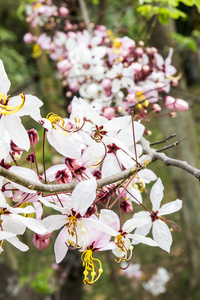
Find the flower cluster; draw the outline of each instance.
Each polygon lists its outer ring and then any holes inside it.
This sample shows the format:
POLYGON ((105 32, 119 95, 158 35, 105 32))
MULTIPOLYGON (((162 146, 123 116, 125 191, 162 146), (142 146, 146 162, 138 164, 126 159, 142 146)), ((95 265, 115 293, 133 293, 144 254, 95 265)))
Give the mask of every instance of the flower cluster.
POLYGON ((149 292, 154 296, 158 296, 158 295, 166 292, 166 286, 167 282, 171 279, 170 278, 168 271, 165 268, 161 267, 157 269, 157 273, 153 275, 151 279, 147 282, 145 282, 142 284, 143 288, 149 292))
POLYGON ((157 102, 161 99, 160 92, 169 93, 171 86, 177 86, 181 75, 175 76, 177 70, 171 65, 173 49, 170 49, 168 57, 164 60, 155 47, 146 47, 141 40, 136 46, 135 41, 127 36, 123 37, 116 37, 104 25, 98 26, 90 33, 88 30, 75 27, 66 18, 70 12, 64 4, 60 8, 56 8, 51 1, 40 0, 27 7, 28 16, 27 20, 33 27, 38 26, 42 27, 42 33, 38 36, 34 36, 28 32, 24 37, 24 42, 29 43, 34 42, 33 56, 38 57, 41 53, 41 49, 48 52, 49 57, 56 62, 58 71, 63 85, 66 89, 66 96, 69 97, 78 92, 81 97, 89 102, 100 113, 106 118, 111 119, 121 113, 129 113, 134 110, 136 117, 141 120, 146 120, 148 116, 161 111, 163 106, 170 110, 169 115, 174 117, 173 110, 183 111, 188 109, 188 103, 181 99, 167 98, 160 106, 157 102), (58 29, 55 24, 59 24, 58 29), (60 18, 59 23, 56 19, 60 18))
POLYGON ((159 178, 153 186, 150 195, 150 199, 153 206, 151 211, 142 204, 142 194, 145 190, 145 184, 157 179, 156 175, 146 168, 149 159, 142 153, 141 145, 137 143, 142 136, 145 128, 142 124, 134 120, 129 116, 115 117, 108 119, 101 115, 90 105, 80 98, 76 98, 72 101, 70 118, 65 119, 53 113, 48 114, 44 119, 40 114, 40 108, 43 102, 35 96, 22 93, 18 96, 12 97, 7 95, 10 86, 10 82, 5 71, 2 60, 0 63, 0 93, 1 97, 0 110, 0 132, 1 136, 0 159, 1 169, 7 169, 10 180, 0 176, 0 222, 1 226, 0 235, 0 251, 2 252, 3 241, 6 240, 22 251, 28 250, 28 246, 19 241, 17 236, 22 235, 27 227, 34 232, 33 242, 36 247, 41 250, 48 247, 53 232, 59 230, 54 246, 56 263, 61 262, 69 249, 78 249, 82 254, 82 258, 84 269, 84 283, 94 284, 99 278, 103 270, 100 260, 94 257, 98 251, 112 250, 117 262, 128 262, 132 255, 134 245, 142 243, 152 246, 157 246, 169 253, 172 242, 171 232, 167 225, 174 223, 161 216, 181 210, 182 200, 177 200, 164 205, 160 208, 164 188, 159 178), (43 141, 47 138, 48 142, 60 155, 60 163, 45 169, 45 156, 43 175, 38 167, 35 144, 39 142, 37 131, 33 129, 26 131, 19 118, 25 115, 32 117, 41 127, 44 133, 43 141), (128 179, 122 181, 114 180, 112 184, 103 185, 99 188, 97 179, 103 179, 128 169, 132 170, 128 179), (28 154, 27 159, 31 168, 20 167, 17 162, 20 158, 22 152, 27 151, 31 148, 33 152, 28 154), (137 203, 143 210, 128 217, 124 218, 123 214, 133 211, 132 207, 137 203), (49 188, 48 193, 43 194, 39 188, 43 182, 49 188), (52 213, 44 218, 46 207, 52 207, 52 213), (120 207, 119 216, 111 209, 116 206, 120 207), (146 237, 152 227, 153 237, 146 237), (75 188, 67 188, 67 184, 74 184, 75 188), (11 199, 12 206, 9 205, 6 199, 11 199), (22 184, 28 180, 28 186, 22 184), (22 180, 16 181, 16 176, 22 180), (55 190, 55 183, 59 190, 55 190))

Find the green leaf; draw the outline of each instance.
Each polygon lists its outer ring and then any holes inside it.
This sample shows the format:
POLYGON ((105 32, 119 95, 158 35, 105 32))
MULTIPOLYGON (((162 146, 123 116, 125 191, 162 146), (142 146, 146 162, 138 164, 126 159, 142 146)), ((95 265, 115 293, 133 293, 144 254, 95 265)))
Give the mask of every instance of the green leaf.
POLYGON ((193 51, 196 51, 198 48, 196 41, 191 37, 187 37, 182 35, 178 33, 173 33, 169 36, 172 36, 175 40, 179 47, 179 48, 183 50, 186 49, 193 51))
POLYGON ((166 24, 169 22, 169 17, 170 17, 168 12, 165 10, 164 10, 159 13, 158 18, 159 22, 165 25, 166 24))

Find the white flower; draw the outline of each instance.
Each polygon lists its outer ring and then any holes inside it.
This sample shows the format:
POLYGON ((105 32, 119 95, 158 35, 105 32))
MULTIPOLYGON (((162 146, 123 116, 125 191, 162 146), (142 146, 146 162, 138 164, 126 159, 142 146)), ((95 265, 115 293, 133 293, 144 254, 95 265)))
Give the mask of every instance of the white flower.
POLYGON ((11 140, 19 147, 27 151, 30 146, 29 138, 26 130, 21 123, 20 117, 25 115, 29 115, 36 120, 39 115, 39 108, 44 103, 36 97, 32 95, 26 95, 22 92, 19 96, 11 97, 7 94, 10 88, 10 82, 5 71, 4 66, 2 60, 0 60, 0 160, 6 159, 9 153, 11 140))
POLYGON ((147 235, 152 227, 153 238, 158 244, 160 248, 170 253, 170 249, 172 242, 172 236, 170 230, 166 224, 165 219, 161 215, 166 215, 178 211, 182 208, 182 201, 178 199, 170 203, 165 204, 161 208, 160 206, 163 196, 163 192, 164 188, 160 178, 158 179, 151 189, 150 198, 152 205, 152 212, 148 211, 144 211, 134 214, 133 218, 136 219, 140 218, 144 218, 148 219, 148 223, 141 227, 136 229, 135 233, 145 236, 147 235))

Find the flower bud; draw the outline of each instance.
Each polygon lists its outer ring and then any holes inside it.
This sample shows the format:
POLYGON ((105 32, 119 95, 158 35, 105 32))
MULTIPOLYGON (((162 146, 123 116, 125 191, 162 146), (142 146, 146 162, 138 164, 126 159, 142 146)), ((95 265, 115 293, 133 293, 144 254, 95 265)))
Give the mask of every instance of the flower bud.
POLYGON ((177 117, 177 113, 173 111, 169 113, 169 116, 172 118, 176 118, 177 117))
POLYGON ((39 142, 39 136, 36 130, 33 128, 34 129, 27 130, 28 136, 29 136, 30 144, 33 145, 39 142))
POLYGON ((61 17, 65 17, 69 14, 69 10, 65 7, 60 7, 59 9, 59 13, 61 17))
POLYGON ((125 201, 121 201, 120 204, 120 208, 123 213, 129 213, 133 212, 133 206, 131 201, 129 200, 123 200, 125 201))
POLYGON ((25 34, 23 38, 23 41, 28 44, 34 42, 35 40, 35 38, 32 33, 29 32, 25 34))
POLYGON ((152 132, 150 130, 146 130, 145 129, 144 134, 148 136, 152 135, 152 132))
POLYGON ((157 113, 159 113, 161 110, 161 106, 159 104, 155 103, 153 103, 152 106, 152 110, 157 113))
POLYGON ((53 233, 44 236, 40 235, 36 233, 35 233, 33 237, 33 243, 36 247, 37 248, 40 250, 44 250, 45 249, 49 246, 50 241, 50 237, 52 234, 53 233))
POLYGON ((113 119, 115 114, 115 109, 112 107, 105 107, 103 110, 103 116, 109 120, 113 119))

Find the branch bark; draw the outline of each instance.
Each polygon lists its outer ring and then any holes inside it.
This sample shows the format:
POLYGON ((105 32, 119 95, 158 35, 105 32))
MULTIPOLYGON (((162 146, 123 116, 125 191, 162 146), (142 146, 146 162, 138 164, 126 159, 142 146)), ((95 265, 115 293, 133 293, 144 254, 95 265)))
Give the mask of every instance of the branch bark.
MULTIPOLYGON (((77 183, 57 184, 47 184, 37 183, 26 179, 0 166, 0 175, 9 180, 30 189, 30 190, 34 190, 40 192, 48 192, 48 193, 72 191, 76 187, 77 183)), ((152 149, 149 141, 142 137, 139 142, 143 149, 143 153, 149 155, 150 159, 148 164, 152 163, 157 160, 161 160, 166 166, 174 166, 178 168, 182 169, 191 174, 195 177, 200 180, 200 170, 192 166, 185 161, 174 159, 169 157, 164 153, 157 152, 160 150, 152 149)), ((118 182, 119 181, 124 180, 131 177, 135 173, 136 169, 134 166, 133 168, 129 169, 108 177, 101 179, 97 180, 97 187, 102 188, 103 186, 118 182)))

